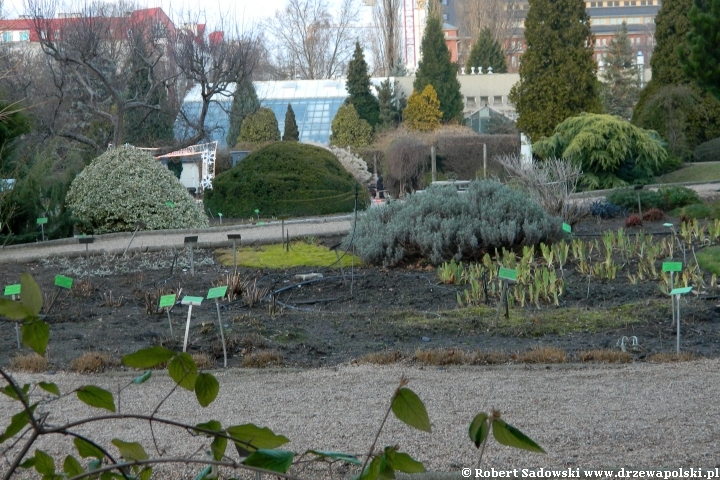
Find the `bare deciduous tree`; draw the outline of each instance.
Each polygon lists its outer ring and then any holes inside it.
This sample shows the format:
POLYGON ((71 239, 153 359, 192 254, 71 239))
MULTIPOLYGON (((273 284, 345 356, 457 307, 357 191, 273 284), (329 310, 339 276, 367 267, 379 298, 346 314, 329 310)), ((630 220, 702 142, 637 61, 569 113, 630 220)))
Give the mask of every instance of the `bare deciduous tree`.
POLYGON ((379 0, 372 8, 372 21, 373 31, 369 38, 374 60, 374 66, 376 73, 382 76, 392 76, 402 61, 402 33, 403 29, 402 16, 402 5, 401 0, 379 0))
POLYGON ((512 0, 459 0, 455 5, 457 16, 460 20, 460 27, 465 35, 470 36, 470 46, 476 41, 481 31, 485 28, 489 28, 493 36, 503 47, 508 55, 519 51, 520 45, 512 46, 511 39, 520 32, 519 23, 523 16, 523 12, 520 8, 520 2, 512 0))
POLYGON ((274 18, 269 21, 266 26, 270 34, 274 38, 281 53, 278 62, 286 67, 293 78, 312 79, 330 78, 342 74, 353 50, 355 38, 351 28, 357 16, 358 12, 353 0, 343 0, 337 15, 331 15, 325 0, 288 0, 285 8, 276 12, 274 18))

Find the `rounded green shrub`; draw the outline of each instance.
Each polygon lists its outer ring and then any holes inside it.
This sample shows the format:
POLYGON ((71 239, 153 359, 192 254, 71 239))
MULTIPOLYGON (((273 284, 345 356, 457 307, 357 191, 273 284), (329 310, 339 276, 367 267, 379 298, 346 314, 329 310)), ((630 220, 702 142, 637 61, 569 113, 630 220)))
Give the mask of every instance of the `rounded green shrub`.
POLYGON ((697 146, 694 152, 694 161, 699 162, 720 161, 720 137, 711 140, 703 143, 697 146))
MULTIPOLYGON (((293 142, 276 142, 254 151, 232 169, 217 176, 213 182, 213 189, 205 192, 204 205, 214 212, 221 211, 225 217, 246 218, 253 216, 257 208, 263 216, 287 215, 300 216, 352 212, 355 204, 356 183, 352 176, 345 170, 335 155, 326 149, 293 142)), ((358 208, 365 208, 369 203, 369 195, 366 189, 358 188, 358 208)))
POLYGON ((668 186, 659 187, 658 192, 662 197, 664 201, 666 210, 670 210, 702 202, 699 195, 695 190, 681 186, 668 185, 668 186))
POLYGON ((259 108, 257 111, 245 117, 241 125, 240 133, 238 142, 257 143, 276 141, 280 141, 280 133, 277 120, 272 110, 268 108, 259 108))
POLYGON ((81 230, 87 233, 101 234, 134 230, 136 222, 143 221, 149 230, 208 227, 207 218, 184 187, 170 170, 148 154, 129 146, 121 146, 110 150, 95 159, 73 180, 66 198, 66 203, 79 223, 81 230), (166 202, 172 202, 174 207, 167 206, 166 202))
POLYGON ((467 191, 462 193, 449 186, 432 186, 425 191, 409 195, 405 202, 395 202, 383 207, 369 210, 359 221, 353 237, 352 233, 345 239, 347 243, 352 237, 358 254, 366 263, 390 266, 420 258, 438 264, 453 259, 457 261, 471 261, 480 259, 485 253, 501 247, 511 248, 523 245, 537 245, 542 242, 548 243, 558 239, 562 234, 562 220, 546 213, 541 206, 521 193, 494 180, 472 181, 467 191))
POLYGON ((648 190, 616 189, 609 194, 606 198, 612 204, 622 208, 631 212, 638 212, 638 194, 643 211, 649 210, 651 208, 657 208, 662 210, 666 210, 665 201, 662 195, 657 192, 648 190))

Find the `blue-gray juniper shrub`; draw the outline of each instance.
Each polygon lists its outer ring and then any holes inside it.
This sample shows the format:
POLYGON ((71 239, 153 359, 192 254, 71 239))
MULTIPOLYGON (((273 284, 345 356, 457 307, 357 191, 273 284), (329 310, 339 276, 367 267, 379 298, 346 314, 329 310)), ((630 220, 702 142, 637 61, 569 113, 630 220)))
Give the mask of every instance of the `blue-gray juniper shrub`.
POLYGON ((345 241, 346 245, 352 239, 356 246, 356 252, 366 263, 392 266, 407 261, 425 259, 436 265, 451 259, 469 261, 476 260, 486 253, 502 247, 510 248, 526 245, 536 245, 542 242, 549 243, 559 239, 562 234, 562 220, 546 213, 539 204, 520 193, 494 180, 471 181, 467 192, 460 193, 453 186, 432 186, 423 192, 409 195, 405 202, 395 202, 383 207, 371 209, 359 220, 353 237, 352 231, 345 241))

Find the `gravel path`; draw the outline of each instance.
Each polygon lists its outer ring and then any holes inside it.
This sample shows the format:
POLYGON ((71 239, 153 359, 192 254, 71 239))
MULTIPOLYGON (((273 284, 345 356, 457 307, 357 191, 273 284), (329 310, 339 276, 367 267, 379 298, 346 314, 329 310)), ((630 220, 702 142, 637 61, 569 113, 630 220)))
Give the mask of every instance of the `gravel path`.
MULTIPOLYGON (((524 468, 712 468, 720 466, 720 359, 674 364, 632 364, 617 366, 586 366, 582 365, 420 368, 397 365, 393 366, 345 365, 335 368, 303 370, 233 370, 216 372, 222 387, 217 401, 205 409, 198 407, 193 394, 183 391, 174 393, 160 411, 160 416, 190 423, 219 419, 225 426, 251 422, 268 427, 292 440, 286 447, 299 453, 309 448, 363 453, 369 447, 399 378, 404 374, 411 380, 409 386, 424 401, 432 422, 433 433, 417 432, 391 417, 377 446, 396 445, 424 463, 428 470, 454 474, 426 478, 460 478, 461 467, 475 467, 477 453, 467 436, 467 426, 476 413, 494 407, 501 410, 505 419, 546 448, 548 455, 525 453, 491 442, 485 452, 483 467, 501 469, 524 468)), ((165 374, 157 373, 146 385, 130 387, 122 393, 120 407, 123 413, 148 413, 172 386, 165 374)), ((119 372, 93 376, 59 373, 55 375, 15 374, 21 382, 53 381, 65 392, 84 384, 96 384, 114 391, 131 378, 129 373, 119 372)), ((111 438, 142 442, 150 453, 153 443, 146 424, 128 421, 81 428, 83 432, 108 444, 111 438)), ((156 427, 160 447, 173 456, 190 454, 203 446, 202 438, 192 438, 184 432, 156 427)), ((53 424, 97 413, 70 396, 50 408, 53 424)), ((70 439, 43 440, 39 445, 57 458, 69 453, 70 439)), ((154 478, 191 478, 200 468, 179 467, 159 473, 154 478)), ((0 396, 0 425, 6 425, 17 409, 6 396, 0 396)), ((303 478, 323 478, 321 472, 305 472, 303 478)))

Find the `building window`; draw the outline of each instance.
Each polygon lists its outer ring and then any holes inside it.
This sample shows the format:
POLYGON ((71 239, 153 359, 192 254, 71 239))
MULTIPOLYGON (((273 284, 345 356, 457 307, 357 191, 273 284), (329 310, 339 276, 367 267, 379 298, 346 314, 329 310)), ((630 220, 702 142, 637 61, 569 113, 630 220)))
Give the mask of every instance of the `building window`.
POLYGON ((603 46, 607 46, 607 38, 603 38, 602 40, 602 44, 603 46))
POLYGON ((517 58, 516 56, 512 56, 511 59, 511 63, 512 67, 517 67, 517 58))
POLYGON ((448 4, 447 0, 442 0, 441 4, 443 5, 447 5, 448 4))
POLYGON ((442 16, 443 20, 447 20, 448 19, 448 15, 447 14, 443 14, 442 16))
POLYGON ((19 39, 21 42, 25 42, 29 41, 30 36, 29 31, 22 31, 21 33, 20 31, 19 39))
POLYGON ((480 104, 483 105, 488 105, 488 96, 481 96, 480 99, 480 104))
POLYGON ((475 105, 475 97, 473 96, 469 96, 467 97, 466 98, 466 104, 469 105, 475 105))
POLYGON ((502 105, 502 96, 494 96, 493 99, 493 105, 502 105))
POLYGON ((13 36, 12 32, 8 31, 6 31, 2 33, 2 42, 6 43, 14 41, 13 40, 13 36))

